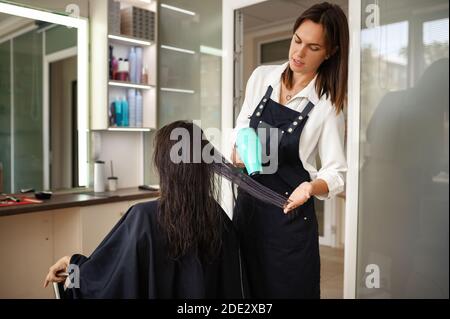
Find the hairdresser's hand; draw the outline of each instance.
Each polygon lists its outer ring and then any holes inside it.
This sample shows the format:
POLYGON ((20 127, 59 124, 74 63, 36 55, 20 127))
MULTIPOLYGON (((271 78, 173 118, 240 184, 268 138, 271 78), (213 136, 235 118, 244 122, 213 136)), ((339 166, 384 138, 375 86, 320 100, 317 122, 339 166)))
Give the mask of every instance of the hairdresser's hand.
POLYGON ((233 149, 231 157, 233 165, 240 168, 244 168, 245 166, 241 159, 240 158, 236 150, 236 146, 234 146, 233 149))
POLYGON ((285 214, 298 207, 304 204, 312 195, 313 185, 309 182, 305 182, 301 184, 300 184, 289 197, 288 202, 284 209, 285 214))
POLYGON ((52 266, 49 268, 49 272, 46 277, 44 283, 44 287, 47 287, 50 282, 59 282, 57 283, 64 282, 66 279, 67 275, 65 274, 69 265, 71 256, 65 256, 60 259, 52 266))

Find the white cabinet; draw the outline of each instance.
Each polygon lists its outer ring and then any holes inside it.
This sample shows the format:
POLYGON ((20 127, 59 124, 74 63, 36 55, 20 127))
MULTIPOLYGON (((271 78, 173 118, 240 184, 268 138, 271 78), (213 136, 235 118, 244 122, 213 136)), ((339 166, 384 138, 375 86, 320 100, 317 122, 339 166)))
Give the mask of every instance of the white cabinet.
POLYGON ((0 298, 52 298, 52 290, 42 288, 45 276, 53 262, 53 246, 54 246, 52 213, 44 212, 1 217, 0 218, 0 298))
POLYGON ((79 252, 86 256, 89 256, 101 242, 128 209, 128 202, 118 202, 116 203, 82 207, 79 211, 80 225, 81 246, 79 252))
POLYGON ((43 282, 50 266, 63 256, 78 253, 89 256, 131 206, 139 202, 149 201, 151 199, 142 199, 104 204, 55 210, 1 217, 0 219, 0 298, 53 298, 53 292, 51 287, 43 288, 43 282))
POLYGON ((106 0, 98 0, 90 2, 91 33, 91 130, 145 131, 156 128, 157 91, 157 7, 157 1, 124 0, 120 1, 106 0), (127 79, 125 69, 117 69, 120 58, 122 65, 131 65, 130 61, 125 63, 125 59, 130 59, 130 54, 132 50, 140 55, 136 59, 136 77, 131 81, 129 71, 127 79), (140 26, 145 25, 145 30, 151 29, 151 32, 141 33, 148 38, 136 37, 134 33, 124 29, 124 23, 120 26, 121 21, 127 20, 134 30, 143 30, 140 26), (127 100, 128 117, 124 117, 125 111, 117 115, 116 100, 122 101, 127 100), (137 12, 151 14, 150 19, 147 15, 132 14, 133 21, 129 20, 123 12, 120 19, 122 10, 133 10, 137 12), (138 110, 139 95, 142 100, 142 113, 138 110), (142 77, 143 70, 145 70, 146 78, 142 77), (132 121, 134 113, 136 120, 132 121), (140 16, 147 17, 140 20, 140 16), (117 63, 113 63, 112 56, 117 63), (141 117, 141 121, 137 120, 141 117))

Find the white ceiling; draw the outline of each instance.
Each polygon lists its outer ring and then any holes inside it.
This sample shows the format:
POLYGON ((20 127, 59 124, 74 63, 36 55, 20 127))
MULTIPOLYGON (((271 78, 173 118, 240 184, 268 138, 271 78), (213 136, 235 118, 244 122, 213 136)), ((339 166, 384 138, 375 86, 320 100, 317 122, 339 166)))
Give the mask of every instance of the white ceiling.
MULTIPOLYGON (((285 24, 293 24, 298 16, 306 9, 314 4, 321 2, 325 0, 268 0, 258 4, 241 9, 244 15, 244 31, 248 32, 268 27, 285 24)), ((383 2, 381 7, 380 18, 382 24, 396 22, 405 20, 405 17, 414 17, 419 13, 424 14, 427 12, 448 11, 449 5, 448 0, 435 0, 431 1, 417 0, 393 0, 383 2)), ((340 5, 348 17, 348 14, 348 0, 327 0, 328 2, 340 5)))
MULTIPOLYGON (((259 29, 268 25, 293 24, 300 14, 314 4, 321 2, 317 0, 269 0, 258 4, 247 7, 241 10, 244 15, 244 30, 246 32, 259 29)), ((348 0, 330 0, 329 3, 335 3, 341 6, 346 14, 348 11, 348 0)))
POLYGON ((34 23, 34 20, 17 16, 15 16, 7 14, 0 13, 0 38, 34 23))
POLYGON ((0 22, 8 18, 9 17, 11 16, 8 14, 0 13, 0 22))

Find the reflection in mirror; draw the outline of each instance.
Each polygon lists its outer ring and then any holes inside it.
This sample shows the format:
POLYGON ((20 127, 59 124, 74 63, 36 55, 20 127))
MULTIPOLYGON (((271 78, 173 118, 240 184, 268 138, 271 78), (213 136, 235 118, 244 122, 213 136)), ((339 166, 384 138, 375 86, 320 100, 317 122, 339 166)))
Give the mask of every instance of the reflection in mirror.
POLYGON ((18 6, 0 3, 0 185, 0 193, 14 193, 26 188, 59 190, 74 188, 87 185, 87 37, 87 24, 85 20, 63 16, 18 6))
POLYGON ((48 83, 49 95, 49 161, 50 187, 53 189, 64 189, 78 187, 78 182, 76 169, 78 166, 78 158, 76 153, 77 139, 76 112, 76 86, 77 82, 76 73, 76 57, 63 55, 56 60, 46 64, 45 67, 49 69, 49 79, 43 83, 48 83))

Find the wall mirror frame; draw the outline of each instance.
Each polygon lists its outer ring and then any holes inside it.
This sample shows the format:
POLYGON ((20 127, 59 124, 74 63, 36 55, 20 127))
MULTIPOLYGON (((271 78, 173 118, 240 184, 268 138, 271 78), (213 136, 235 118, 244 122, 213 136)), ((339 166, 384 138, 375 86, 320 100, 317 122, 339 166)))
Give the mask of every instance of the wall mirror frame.
MULTIPOLYGON (((0 13, 58 25, 76 29, 77 39, 76 47, 51 55, 43 55, 42 81, 47 84, 43 85, 42 100, 42 134, 43 147, 42 158, 43 185, 37 185, 33 187, 48 189, 52 188, 50 181, 50 156, 49 151, 50 135, 49 130, 50 116, 49 111, 50 97, 48 84, 49 80, 50 63, 62 58, 72 57, 76 58, 77 67, 76 74, 76 94, 73 95, 76 100, 76 141, 77 153, 77 163, 78 169, 75 170, 78 187, 87 187, 89 183, 88 149, 89 127, 89 118, 88 114, 89 102, 88 96, 89 92, 88 59, 88 44, 89 38, 88 19, 81 17, 73 17, 8 3, 0 2, 0 13)), ((11 182, 11 192, 17 192, 20 190, 14 183, 14 159, 13 155, 14 151, 11 151, 11 181, 4 181, 4 183, 11 182)), ((1 41, 6 41, 8 37, 12 38, 15 34, 11 34, 0 38, 1 41)), ((11 143, 13 149, 14 147, 14 138, 11 134, 11 143)), ((11 114, 14 112, 13 108, 14 103, 11 103, 11 114)), ((3 167, 3 170, 8 169, 8 167, 3 167)))

